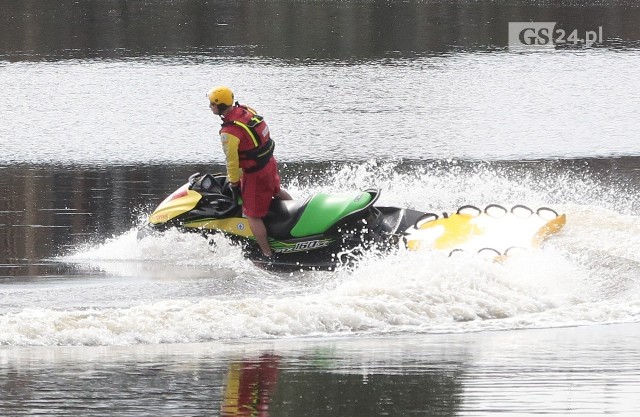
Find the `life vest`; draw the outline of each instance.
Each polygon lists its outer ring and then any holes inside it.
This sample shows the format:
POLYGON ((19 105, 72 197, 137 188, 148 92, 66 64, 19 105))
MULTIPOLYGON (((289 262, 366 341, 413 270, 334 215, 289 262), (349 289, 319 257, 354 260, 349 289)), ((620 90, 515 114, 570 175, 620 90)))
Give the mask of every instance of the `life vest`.
POLYGON ((238 136, 241 140, 238 152, 240 161, 241 167, 245 173, 254 173, 265 167, 272 158, 275 146, 275 142, 270 137, 270 133, 267 125, 262 116, 256 114, 256 112, 244 105, 239 105, 236 101, 236 104, 224 118, 222 125, 221 133, 226 130, 232 131, 228 128, 235 125, 242 130, 243 134, 238 136))

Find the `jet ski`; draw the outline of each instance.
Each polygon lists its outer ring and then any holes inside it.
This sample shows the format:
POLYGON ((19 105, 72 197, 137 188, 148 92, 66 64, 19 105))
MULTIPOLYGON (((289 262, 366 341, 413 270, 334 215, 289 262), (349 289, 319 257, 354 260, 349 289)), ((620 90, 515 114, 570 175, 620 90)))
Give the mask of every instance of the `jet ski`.
POLYGON ((258 264, 272 269, 330 269, 353 262, 366 251, 377 250, 383 253, 402 248, 410 250, 435 250, 451 254, 462 251, 490 251, 500 257, 516 248, 530 249, 538 246, 549 236, 559 231, 565 224, 565 215, 544 207, 535 211, 524 206, 514 206, 510 210, 494 204, 482 209, 472 206, 462 206, 453 214, 428 213, 406 208, 379 206, 375 204, 380 196, 380 189, 374 189, 336 194, 317 193, 304 200, 273 200, 264 221, 274 257, 268 260, 263 258, 246 219, 242 214, 242 203, 224 174, 196 174, 190 176, 188 182, 169 195, 150 215, 147 224, 138 231, 138 239, 173 228, 201 234, 207 237, 222 234, 241 246, 246 257, 258 264))

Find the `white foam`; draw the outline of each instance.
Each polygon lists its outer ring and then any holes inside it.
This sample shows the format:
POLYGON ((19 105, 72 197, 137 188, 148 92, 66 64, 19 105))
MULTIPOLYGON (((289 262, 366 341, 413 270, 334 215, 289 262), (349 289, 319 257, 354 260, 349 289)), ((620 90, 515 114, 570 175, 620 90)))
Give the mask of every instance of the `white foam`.
POLYGON ((474 256, 446 257, 437 254, 402 252, 383 259, 374 257, 366 260, 360 268, 333 273, 331 283, 305 293, 274 295, 263 298, 255 296, 221 296, 198 300, 168 300, 125 308, 59 310, 45 309, 28 309, 0 317, 0 344, 21 345, 102 345, 176 343, 240 339, 363 333, 408 332, 457 332, 528 327, 551 327, 578 324, 637 320, 640 316, 640 303, 631 300, 621 304, 594 301, 582 271, 556 252, 521 255, 501 265, 474 256))

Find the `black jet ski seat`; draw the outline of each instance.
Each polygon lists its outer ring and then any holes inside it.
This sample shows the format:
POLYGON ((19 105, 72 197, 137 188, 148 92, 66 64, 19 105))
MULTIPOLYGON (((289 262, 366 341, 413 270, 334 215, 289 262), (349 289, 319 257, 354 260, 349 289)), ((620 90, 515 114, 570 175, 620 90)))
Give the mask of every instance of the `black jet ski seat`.
POLYGON ((310 197, 305 200, 284 200, 274 199, 271 204, 268 213, 263 220, 266 228, 268 236, 277 239, 284 239, 291 238, 290 230, 294 227, 311 198, 310 197))

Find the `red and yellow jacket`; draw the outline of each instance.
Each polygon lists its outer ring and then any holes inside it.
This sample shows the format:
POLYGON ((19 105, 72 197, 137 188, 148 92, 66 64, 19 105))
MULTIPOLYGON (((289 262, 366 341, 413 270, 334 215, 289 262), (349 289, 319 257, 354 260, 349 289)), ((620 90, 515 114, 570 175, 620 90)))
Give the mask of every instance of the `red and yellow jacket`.
POLYGON ((228 180, 233 183, 239 181, 242 174, 249 174, 259 171, 272 159, 275 142, 270 138, 269 128, 263 118, 250 108, 236 103, 224 117, 220 133, 222 144, 226 157, 227 172, 228 180))

